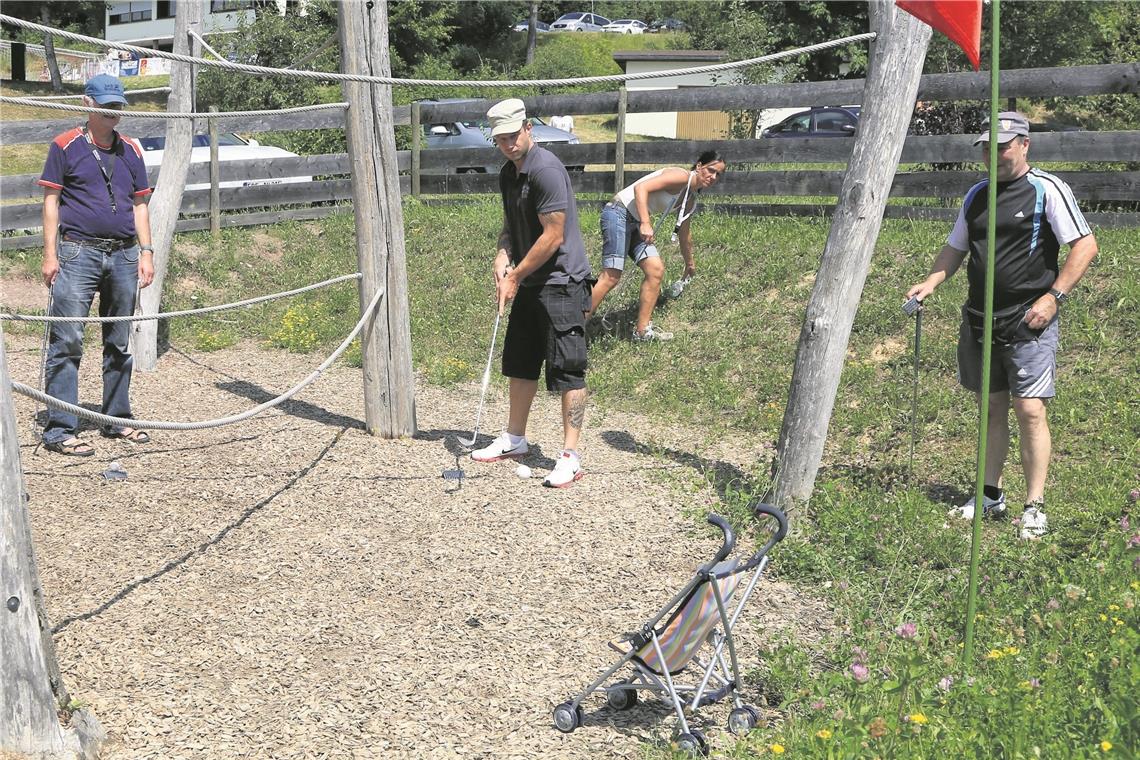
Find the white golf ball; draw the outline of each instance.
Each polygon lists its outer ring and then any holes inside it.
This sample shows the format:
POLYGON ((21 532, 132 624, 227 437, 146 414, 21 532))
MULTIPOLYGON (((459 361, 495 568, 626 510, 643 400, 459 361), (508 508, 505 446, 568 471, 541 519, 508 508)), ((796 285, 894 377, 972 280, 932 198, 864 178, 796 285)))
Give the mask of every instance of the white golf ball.
POLYGON ((516 468, 515 475, 521 479, 528 479, 532 477, 532 472, 530 467, 524 464, 521 464, 516 468))

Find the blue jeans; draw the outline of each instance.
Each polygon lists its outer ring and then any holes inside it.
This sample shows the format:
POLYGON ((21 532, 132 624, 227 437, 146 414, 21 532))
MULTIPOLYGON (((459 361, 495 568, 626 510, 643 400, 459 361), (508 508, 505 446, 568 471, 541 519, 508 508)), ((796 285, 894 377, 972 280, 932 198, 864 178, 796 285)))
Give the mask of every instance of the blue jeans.
MULTIPOLYGON (((140 248, 136 245, 108 252, 80 243, 61 240, 58 247, 59 271, 52 288, 52 316, 88 317, 96 291, 100 297, 100 317, 132 315, 135 306, 140 248)), ((131 322, 102 323, 103 349, 103 397, 101 412, 107 416, 131 418, 129 391, 133 362, 129 349, 131 322)), ((83 351, 83 323, 52 323, 45 370, 46 393, 62 401, 78 405, 78 373, 83 351)), ((43 434, 44 443, 58 443, 73 437, 79 428, 76 415, 49 407, 47 424, 43 434)), ((104 426, 105 432, 116 432, 122 428, 104 426)))
POLYGON ((647 244, 642 240, 639 229, 639 223, 625 207, 611 202, 606 204, 601 213, 600 224, 603 242, 602 268, 624 270, 624 262, 627 255, 639 265, 646 257, 660 256, 654 244, 647 244))

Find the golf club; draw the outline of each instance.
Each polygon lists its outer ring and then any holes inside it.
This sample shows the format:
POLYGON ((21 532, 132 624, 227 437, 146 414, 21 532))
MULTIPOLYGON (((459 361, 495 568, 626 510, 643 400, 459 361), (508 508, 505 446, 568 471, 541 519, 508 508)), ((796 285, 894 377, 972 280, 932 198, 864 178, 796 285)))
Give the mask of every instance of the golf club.
POLYGON ((914 364, 911 415, 911 438, 908 477, 909 481, 913 485, 913 476, 914 456, 917 440, 917 410, 920 366, 920 351, 922 316, 922 303, 916 298, 912 298, 903 307, 904 313, 911 314, 915 317, 914 364))
POLYGON ((493 331, 492 339, 489 350, 485 369, 482 380, 482 385, 479 404, 477 408, 473 434, 469 440, 462 437, 457 437, 458 442, 466 448, 470 449, 474 445, 479 433, 480 422, 486 394, 489 384, 492 364, 499 326, 502 315, 500 311, 496 316, 493 331))

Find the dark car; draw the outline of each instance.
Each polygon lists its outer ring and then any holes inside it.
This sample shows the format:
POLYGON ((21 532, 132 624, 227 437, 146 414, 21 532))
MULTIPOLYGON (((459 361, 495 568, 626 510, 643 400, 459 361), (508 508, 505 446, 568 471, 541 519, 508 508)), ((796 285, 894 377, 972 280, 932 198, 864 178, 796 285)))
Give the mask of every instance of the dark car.
POLYGON ((687 30, 687 26, 684 22, 674 18, 665 18, 653 22, 648 26, 647 31, 651 33, 666 32, 679 32, 687 30))
POLYGON ((857 132, 860 110, 860 106, 830 107, 816 107, 794 114, 763 130, 762 136, 768 138, 821 137, 851 137, 857 132))

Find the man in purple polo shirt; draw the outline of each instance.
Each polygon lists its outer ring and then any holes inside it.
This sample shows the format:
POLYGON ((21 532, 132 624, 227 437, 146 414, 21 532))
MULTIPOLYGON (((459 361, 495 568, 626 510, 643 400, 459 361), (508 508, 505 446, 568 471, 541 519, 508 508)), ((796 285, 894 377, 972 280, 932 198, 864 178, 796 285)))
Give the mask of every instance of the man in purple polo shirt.
MULTIPOLYGON (((91 113, 86 124, 59 135, 52 142, 39 184, 44 187, 43 228, 44 239, 43 278, 50 290, 51 316, 87 317, 96 292, 100 295, 100 317, 132 315, 139 289, 151 284, 154 274, 147 197, 151 193, 139 144, 114 130, 121 117, 116 114, 91 113)), ((103 323, 103 415, 131 419, 129 391, 133 362, 129 349, 130 322, 103 323)), ((73 405, 78 404, 78 374, 83 348, 83 323, 52 323, 45 370, 46 394, 73 405)), ((90 444, 78 438, 78 417, 50 407, 42 441, 46 449, 68 456, 91 456, 96 452, 90 444)), ((115 77, 103 74, 86 83, 84 106, 119 111, 127 104, 121 82, 115 77)), ((149 442, 148 433, 132 427, 102 426, 102 435, 135 443, 149 442)))

